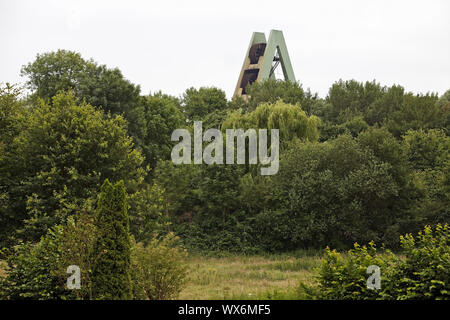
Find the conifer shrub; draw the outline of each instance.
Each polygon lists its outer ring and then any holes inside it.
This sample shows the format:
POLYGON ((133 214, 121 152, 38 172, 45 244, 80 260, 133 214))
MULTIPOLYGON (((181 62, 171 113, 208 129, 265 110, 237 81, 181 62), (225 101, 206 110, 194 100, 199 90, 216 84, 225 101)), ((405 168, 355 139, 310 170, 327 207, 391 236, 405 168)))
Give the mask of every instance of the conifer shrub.
POLYGON ((102 186, 98 201, 95 223, 97 230, 97 238, 94 245, 94 258, 92 272, 92 284, 93 298, 98 299, 132 299, 130 271, 130 253, 129 220, 127 212, 126 192, 123 180, 113 185, 106 179, 102 186))

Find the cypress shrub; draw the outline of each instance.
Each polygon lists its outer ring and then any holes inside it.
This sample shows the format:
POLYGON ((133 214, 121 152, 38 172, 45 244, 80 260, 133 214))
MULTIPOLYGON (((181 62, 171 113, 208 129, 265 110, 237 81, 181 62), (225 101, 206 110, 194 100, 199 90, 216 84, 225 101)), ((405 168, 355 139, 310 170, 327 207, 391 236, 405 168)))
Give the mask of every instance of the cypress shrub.
POLYGON ((127 212, 126 193, 123 180, 113 185, 106 179, 102 186, 98 201, 98 205, 95 222, 98 232, 98 236, 94 246, 94 255, 95 259, 93 263, 92 280, 93 297, 96 299, 132 299, 130 271, 130 249, 129 226, 129 220, 127 212))

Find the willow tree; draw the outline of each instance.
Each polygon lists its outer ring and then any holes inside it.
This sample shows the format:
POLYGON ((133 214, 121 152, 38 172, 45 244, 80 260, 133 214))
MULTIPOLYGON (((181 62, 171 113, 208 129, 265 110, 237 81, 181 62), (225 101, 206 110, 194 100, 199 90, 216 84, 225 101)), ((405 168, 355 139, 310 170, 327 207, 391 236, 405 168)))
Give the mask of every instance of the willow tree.
POLYGON ((301 109, 299 105, 294 105, 283 102, 281 99, 274 103, 265 103, 261 104, 253 111, 249 113, 243 113, 241 109, 230 114, 228 118, 222 123, 222 130, 230 128, 238 128, 246 130, 250 128, 259 129, 279 129, 279 134, 282 146, 287 142, 295 138, 305 141, 316 141, 319 136, 318 125, 320 121, 319 117, 312 116, 308 117, 306 113, 301 109))

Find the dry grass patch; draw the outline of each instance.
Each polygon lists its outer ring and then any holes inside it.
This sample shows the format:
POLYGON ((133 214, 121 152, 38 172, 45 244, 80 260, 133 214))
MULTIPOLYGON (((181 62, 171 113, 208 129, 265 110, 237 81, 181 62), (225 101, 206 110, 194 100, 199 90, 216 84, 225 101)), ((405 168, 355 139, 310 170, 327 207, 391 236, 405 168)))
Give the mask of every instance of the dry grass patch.
POLYGON ((285 291, 296 287, 300 281, 309 284, 313 283, 314 269, 320 265, 320 256, 305 256, 297 258, 285 255, 280 255, 276 256, 236 256, 220 258, 196 257, 188 258, 189 272, 186 286, 180 294, 179 299, 237 299, 257 297, 268 291, 278 290, 285 291))

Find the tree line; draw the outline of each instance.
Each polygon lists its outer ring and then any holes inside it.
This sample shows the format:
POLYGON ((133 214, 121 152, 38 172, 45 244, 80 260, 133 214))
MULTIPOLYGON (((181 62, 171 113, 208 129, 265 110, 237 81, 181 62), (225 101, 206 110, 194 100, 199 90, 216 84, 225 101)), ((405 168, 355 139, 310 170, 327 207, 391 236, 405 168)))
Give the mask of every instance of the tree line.
POLYGON ((105 178, 114 183, 123 180, 126 191, 130 233, 137 243, 149 244, 156 235, 176 234, 190 251, 276 252, 329 246, 344 249, 350 248, 354 242, 367 243, 373 240, 398 249, 400 234, 419 231, 425 225, 449 222, 449 139, 450 90, 440 96, 434 93, 416 94, 406 91, 401 85, 383 86, 375 81, 362 83, 352 80, 335 82, 324 99, 297 83, 272 80, 248 86, 249 99, 235 98, 228 100, 223 90, 213 87, 189 88, 179 98, 159 92, 142 94, 139 86, 128 81, 118 69, 111 69, 70 51, 60 50, 37 55, 36 59, 23 67, 21 73, 27 80, 28 95, 16 86, 7 84, 0 88, 0 246, 9 248, 22 242, 37 243, 52 227, 67 225, 71 218, 85 212, 93 214, 99 204, 98 195, 105 178), (203 128, 278 128, 280 132, 280 171, 272 177, 260 177, 258 165, 174 165, 169 157, 174 143, 170 139, 172 131, 181 127, 192 131, 193 121, 203 121, 203 128))

